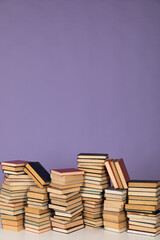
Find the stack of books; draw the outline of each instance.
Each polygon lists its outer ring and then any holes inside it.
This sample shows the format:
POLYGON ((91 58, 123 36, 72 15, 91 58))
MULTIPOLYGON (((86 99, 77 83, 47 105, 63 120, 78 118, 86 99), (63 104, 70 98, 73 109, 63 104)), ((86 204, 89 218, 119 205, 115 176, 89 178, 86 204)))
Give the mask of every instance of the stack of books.
POLYGON ((128 195, 128 203, 125 207, 127 212, 127 216, 129 219, 129 227, 128 232, 132 233, 136 233, 151 236, 155 236, 160 233, 160 210, 159 212, 160 206, 160 181, 140 181, 134 180, 129 182, 128 195))
POLYGON ((51 222, 53 229, 53 231, 56 231, 64 233, 70 233, 74 231, 82 229, 84 226, 82 215, 83 208, 81 195, 80 192, 80 187, 82 186, 83 182, 83 178, 84 172, 77 169, 71 168, 67 169, 61 169, 51 170, 51 183, 48 189, 50 200, 49 208, 54 209, 55 213, 54 217, 51 218, 51 222))
POLYGON ((37 186, 33 186, 35 187, 30 187, 30 188, 27 195, 28 197, 27 203, 27 207, 25 207, 25 230, 36 233, 43 233, 51 230, 51 226, 50 221, 51 212, 48 207, 48 203, 49 199, 48 197, 47 188, 40 188, 37 186))
POLYGON ((78 162, 78 168, 83 171, 84 171, 84 183, 82 187, 81 186, 81 191, 83 202, 84 209, 83 213, 85 226, 89 228, 98 228, 102 226, 103 224, 102 214, 103 212, 103 197, 104 189, 110 187, 110 179, 105 167, 105 162, 106 162, 108 158, 108 154, 98 154, 84 153, 80 153, 77 160, 78 162))
POLYGON ((49 220, 51 213, 48 207, 48 199, 49 201, 47 190, 47 186, 49 185, 50 181, 50 175, 44 167, 38 162, 30 162, 28 163, 27 163, 24 169, 24 170, 34 181, 37 186, 35 187, 31 187, 27 195, 28 195, 27 205, 25 208, 25 230, 36 233, 43 233, 51 230, 51 226, 49 220))
POLYGON ((24 208, 26 204, 27 198, 27 192, 30 186, 35 185, 35 184, 31 177, 25 174, 24 169, 25 166, 27 162, 25 161, 19 160, 15 160, 17 161, 12 161, 2 162, 1 165, 2 170, 5 175, 4 180, 1 187, 0 196, 0 206, 1 218, 2 228, 8 230, 19 231, 23 229, 24 227, 24 208))
POLYGON ((105 164, 112 183, 115 189, 127 189, 128 187, 128 183, 130 180, 130 178, 128 172, 124 163, 123 159, 122 158, 120 159, 111 159, 107 161, 106 162, 105 164))
POLYGON ((105 189, 104 212, 103 210, 104 229, 107 230, 117 232, 123 232, 127 230, 127 219, 126 214, 124 210, 125 208, 125 204, 127 201, 127 190, 123 189, 114 189, 112 186, 111 188, 105 189))

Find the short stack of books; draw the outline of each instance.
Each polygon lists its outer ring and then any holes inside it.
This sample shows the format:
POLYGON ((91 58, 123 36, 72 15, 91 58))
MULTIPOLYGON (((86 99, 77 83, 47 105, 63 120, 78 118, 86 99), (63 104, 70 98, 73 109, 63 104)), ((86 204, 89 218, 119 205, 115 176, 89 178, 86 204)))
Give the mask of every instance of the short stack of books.
POLYGON ((48 207, 48 203, 49 199, 48 197, 47 188, 40 188, 37 186, 33 186, 35 187, 30 187, 30 188, 27 195, 28 197, 27 203, 27 207, 25 207, 25 230, 36 233, 43 233, 51 230, 51 225, 50 220, 51 212, 48 207))
POLYGON ((97 228, 102 227, 103 223, 102 215, 103 211, 103 197, 104 189, 110 187, 110 179, 105 167, 105 163, 108 159, 108 154, 98 154, 84 153, 80 153, 77 160, 78 162, 78 168, 83 171, 84 171, 84 183, 82 187, 81 186, 81 191, 83 202, 84 209, 83 212, 85 226, 89 228, 97 228))
POLYGON ((42 165, 38 162, 31 162, 27 163, 24 170, 27 174, 31 176, 31 177, 35 182, 37 186, 35 187, 31 187, 27 195, 28 195, 27 205, 25 208, 25 230, 36 233, 43 233, 51 230, 50 218, 51 212, 48 207, 48 202, 49 200, 47 190, 47 186, 49 185, 50 181, 50 175, 42 165))
POLYGON ((129 228, 128 232, 132 233, 136 233, 151 236, 155 236, 160 233, 160 210, 159 212, 160 206, 160 181, 140 181, 134 180, 129 182, 128 195, 128 203, 125 207, 127 212, 127 216, 129 219, 129 228))
POLYGON ((31 177, 25 174, 24 169, 25 166, 27 162, 26 161, 16 160, 17 161, 12 161, 2 162, 1 165, 3 172, 5 175, 5 177, 1 187, 0 196, 0 206, 1 218, 2 228, 8 230, 19 231, 23 229, 24 227, 24 208, 26 204, 27 198, 27 192, 30 186, 35 185, 35 184, 31 177))
POLYGON ((71 168, 67 169, 61 169, 51 170, 51 183, 48 189, 50 200, 49 208, 53 209, 55 211, 55 215, 51 218, 51 222, 53 229, 53 231, 56 231, 64 233, 70 233, 83 228, 84 226, 82 215, 83 208, 81 195, 80 192, 80 187, 82 186, 83 182, 83 178, 84 172, 77 169, 71 168))
POLYGON ((124 163, 123 159, 122 158, 120 159, 111 159, 105 162, 106 168, 110 177, 112 183, 115 189, 127 189, 128 187, 128 183, 130 180, 130 178, 128 172, 124 163))
POLYGON ((114 189, 112 186, 111 188, 105 189, 104 212, 103 210, 104 229, 107 230, 117 232, 123 232, 127 230, 127 219, 126 214, 124 210, 126 201, 127 201, 127 190, 125 189, 114 189))

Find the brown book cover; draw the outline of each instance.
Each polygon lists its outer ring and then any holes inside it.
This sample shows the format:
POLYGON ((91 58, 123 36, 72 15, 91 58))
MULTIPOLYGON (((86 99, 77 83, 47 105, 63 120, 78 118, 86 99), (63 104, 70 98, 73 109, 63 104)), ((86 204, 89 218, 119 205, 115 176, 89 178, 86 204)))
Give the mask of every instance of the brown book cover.
POLYGON ((124 188, 127 189, 128 187, 128 183, 130 180, 130 178, 128 172, 124 163, 123 159, 122 158, 117 160, 116 159, 115 163, 118 173, 122 182, 124 188))
POLYGON ((24 170, 24 166, 11 166, 1 165, 2 170, 6 170, 11 171, 20 172, 24 170))
POLYGON ((132 211, 137 211, 135 210, 140 211, 146 211, 147 213, 147 211, 151 212, 155 212, 156 211, 160 208, 160 204, 155 206, 150 205, 146 205, 134 204, 126 204, 125 207, 126 212, 127 211, 131 210, 132 211))
POLYGON ((7 225, 3 224, 2 227, 2 229, 14 231, 20 231, 24 229, 24 226, 23 225, 15 226, 7 225))
POLYGON ((2 167, 3 166, 13 166, 11 167, 25 166, 26 165, 28 161, 20 160, 9 160, 11 161, 7 161, 1 162, 2 167))
POLYGON ((37 209, 35 208, 25 207, 25 212, 30 213, 41 215, 47 213, 51 211, 49 209, 43 210, 37 209))
POLYGON ((115 189, 119 188, 117 181, 112 168, 111 163, 113 160, 114 159, 111 159, 105 162, 105 164, 106 168, 111 180, 113 185, 115 189))
POLYGON ((80 153, 79 155, 78 153, 78 158, 84 158, 99 159, 107 159, 108 158, 108 154, 104 153, 105 154, 101 153, 80 153))
POLYGON ((51 227, 48 227, 41 230, 34 229, 29 227, 25 227, 25 231, 32 232, 32 233, 41 234, 46 232, 51 231, 51 227))
POLYGON ((158 180, 131 180, 130 182, 129 180, 128 186, 131 187, 136 187, 140 188, 138 187, 149 188, 156 188, 160 186, 160 181, 158 180))

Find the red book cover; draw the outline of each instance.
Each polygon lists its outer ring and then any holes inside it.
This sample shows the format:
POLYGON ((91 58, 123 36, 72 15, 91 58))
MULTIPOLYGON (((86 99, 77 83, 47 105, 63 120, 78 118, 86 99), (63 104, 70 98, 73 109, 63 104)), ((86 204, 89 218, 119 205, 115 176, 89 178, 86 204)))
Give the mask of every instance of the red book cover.
POLYGON ((51 173, 53 173, 61 175, 68 175, 73 174, 71 175, 78 174, 83 174, 85 173, 81 170, 74 168, 68 168, 64 169, 55 169, 51 170, 51 173))
POLYGON ((127 183, 128 182, 130 181, 130 178, 128 172, 124 163, 123 159, 121 158, 122 159, 118 159, 118 162, 120 166, 123 173, 124 177, 127 183))
POLYGON ((28 163, 28 161, 22 160, 12 160, 8 161, 4 161, 4 163, 2 160, 1 165, 12 166, 23 166, 28 163))

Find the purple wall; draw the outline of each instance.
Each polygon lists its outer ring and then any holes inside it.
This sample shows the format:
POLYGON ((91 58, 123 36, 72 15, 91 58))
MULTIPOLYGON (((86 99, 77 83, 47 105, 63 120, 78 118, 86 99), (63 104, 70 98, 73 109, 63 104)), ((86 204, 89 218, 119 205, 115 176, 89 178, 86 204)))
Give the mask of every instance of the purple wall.
POLYGON ((0 5, 0 130, 0 160, 19 159, 38 160, 48 169, 76 166, 76 154, 80 152, 107 152, 113 158, 124 157, 131 178, 148 179, 160 178, 160 26, 160 1, 152 0, 105 0, 57 0, 53 1, 45 0, 1 0, 0 5))

